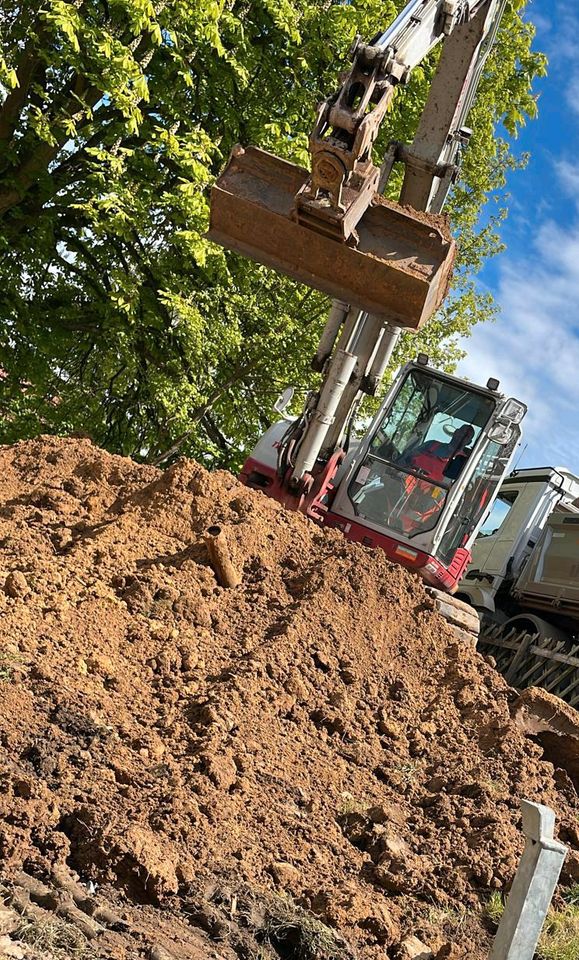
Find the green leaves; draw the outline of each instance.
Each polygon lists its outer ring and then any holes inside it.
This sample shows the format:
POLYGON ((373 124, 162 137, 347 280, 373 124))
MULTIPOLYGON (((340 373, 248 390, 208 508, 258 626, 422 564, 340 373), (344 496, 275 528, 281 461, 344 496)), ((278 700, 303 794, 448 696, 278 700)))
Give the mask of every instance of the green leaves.
POLYGON ((81 16, 75 5, 64 0, 52 0, 42 12, 42 18, 47 25, 51 25, 55 33, 61 41, 67 41, 74 53, 80 53, 79 34, 83 26, 81 16))
POLYGON ((4 58, 0 57, 0 83, 6 90, 13 90, 19 86, 19 82, 16 70, 10 68, 4 58))
MULTIPOLYGON (((269 423, 276 395, 291 382, 300 388, 296 404, 317 381, 309 367, 328 306, 326 297, 207 242, 210 187, 235 142, 257 144, 302 165, 308 165, 308 138, 318 100, 334 89, 355 33, 369 39, 388 24, 403 5, 402 0, 328 0, 113 0, 31 0, 26 4, 6 0, 0 12, 0 261, 0 440, 6 442, 38 432, 84 431, 109 449, 150 460, 175 447, 210 464, 238 465, 269 423)), ((545 70, 545 58, 531 50, 533 28, 521 19, 524 2, 511 2, 470 120, 475 132, 448 210, 461 245, 460 263, 451 300, 419 336, 404 338, 395 363, 422 348, 449 370, 460 356, 456 341, 497 309, 474 289, 473 273, 499 249, 505 173, 519 164, 499 129, 501 122, 510 133, 537 112, 530 83, 545 70), (490 195, 492 212, 481 224, 480 211, 490 195)), ((428 89, 436 54, 397 96, 385 123, 376 155, 390 139, 411 140, 428 89)))

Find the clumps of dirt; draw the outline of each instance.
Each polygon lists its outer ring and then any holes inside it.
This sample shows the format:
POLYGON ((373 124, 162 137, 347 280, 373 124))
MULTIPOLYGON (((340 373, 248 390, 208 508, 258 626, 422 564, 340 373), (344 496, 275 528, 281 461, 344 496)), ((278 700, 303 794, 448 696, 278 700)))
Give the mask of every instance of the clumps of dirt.
POLYGON ((89 441, 43 438, 0 449, 0 854, 8 877, 22 871, 45 882, 61 867, 132 911, 179 917, 220 944, 215 956, 308 957, 298 941, 307 918, 319 957, 357 956, 362 960, 399 956, 408 937, 419 937, 436 956, 486 957, 490 938, 482 910, 492 891, 508 888, 522 849, 518 800, 524 797, 554 806, 563 840, 579 846, 577 794, 572 784, 510 718, 514 694, 483 658, 458 643, 418 581, 380 554, 353 544, 243 487, 228 473, 209 474, 194 462, 181 462, 164 472, 98 451, 89 441), (231 590, 219 587, 202 537, 211 524, 221 527, 242 583, 231 590), (281 897, 287 913, 271 911, 281 897))
POLYGON ((375 195, 372 201, 374 205, 388 208, 394 211, 398 211, 402 210, 409 215, 416 221, 427 226, 430 226, 434 231, 438 232, 443 239, 450 243, 453 241, 449 218, 447 214, 436 213, 419 210, 408 204, 400 204, 380 195, 375 195))
POLYGON ((192 925, 186 917, 179 917, 154 907, 135 906, 125 902, 119 911, 99 894, 77 881, 66 868, 56 867, 46 883, 18 870, 9 880, 0 884, 0 957, 8 957, 14 960, 99 960, 102 956, 114 960, 197 960, 237 960, 237 954, 225 944, 219 944, 219 954, 214 950, 215 944, 205 931, 192 925))
POLYGON ((531 687, 523 691, 512 707, 512 716, 517 725, 528 737, 532 737, 543 749, 545 758, 559 765, 559 777, 569 776, 575 789, 579 791, 579 713, 564 701, 540 688, 531 687))

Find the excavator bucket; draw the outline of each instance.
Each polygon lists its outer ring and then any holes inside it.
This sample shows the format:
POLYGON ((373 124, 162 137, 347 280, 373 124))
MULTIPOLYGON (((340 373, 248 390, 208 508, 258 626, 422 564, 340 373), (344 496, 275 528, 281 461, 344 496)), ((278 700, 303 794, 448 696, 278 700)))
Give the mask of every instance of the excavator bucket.
POLYGON ((418 212, 387 201, 377 195, 357 226, 359 239, 356 246, 344 243, 297 222, 294 216, 295 196, 308 178, 307 171, 260 149, 235 147, 227 166, 212 190, 209 238, 312 287, 403 327, 417 329, 430 318, 445 297, 455 256, 455 246, 442 217, 418 212))

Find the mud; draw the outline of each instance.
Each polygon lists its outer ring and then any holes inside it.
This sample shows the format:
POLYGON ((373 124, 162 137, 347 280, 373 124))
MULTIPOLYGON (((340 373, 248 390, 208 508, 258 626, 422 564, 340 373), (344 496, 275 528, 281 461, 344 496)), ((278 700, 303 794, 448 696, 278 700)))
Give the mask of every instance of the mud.
MULTIPOLYGON (((43 438, 0 449, 0 849, 5 883, 17 883, 21 873, 50 885, 60 870, 137 921, 178 925, 214 943, 214 957, 396 957, 405 938, 418 937, 435 955, 483 959, 491 939, 483 908, 492 891, 508 889, 522 849, 518 803, 521 796, 554 806, 562 839, 577 848, 577 795, 572 781, 510 717, 516 695, 481 656, 457 642, 420 583, 386 559, 292 514, 223 473, 208 474, 193 462, 181 462, 164 473, 100 451, 88 441, 43 438), (242 583, 230 589, 218 586, 203 537, 217 524, 242 583)), ((109 923, 91 942, 92 956, 113 956, 109 923)), ((153 956, 137 943, 135 956, 153 956)))

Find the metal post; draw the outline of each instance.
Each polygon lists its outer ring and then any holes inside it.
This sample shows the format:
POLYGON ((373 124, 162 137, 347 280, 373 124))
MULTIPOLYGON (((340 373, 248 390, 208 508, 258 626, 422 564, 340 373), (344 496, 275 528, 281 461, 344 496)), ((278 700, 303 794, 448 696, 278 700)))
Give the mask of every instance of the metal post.
POLYGON ((553 838, 555 814, 549 807, 522 799, 521 805, 526 843, 496 936, 489 960, 532 960, 568 848, 553 838))

